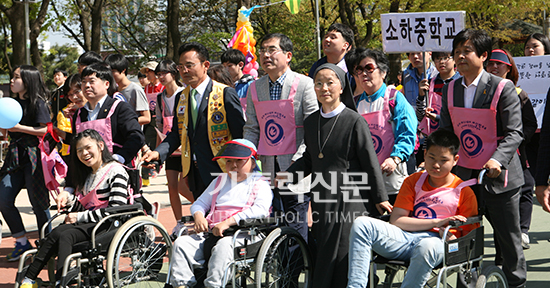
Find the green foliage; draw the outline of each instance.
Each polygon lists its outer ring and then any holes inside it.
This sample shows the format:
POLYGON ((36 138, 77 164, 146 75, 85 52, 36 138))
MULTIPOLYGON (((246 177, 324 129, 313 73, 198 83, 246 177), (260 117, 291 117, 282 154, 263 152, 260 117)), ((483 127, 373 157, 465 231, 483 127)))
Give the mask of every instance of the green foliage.
POLYGON ((198 37, 193 40, 204 45, 208 49, 210 56, 210 62, 219 62, 221 55, 225 50, 226 48, 224 44, 229 42, 233 35, 229 33, 225 32, 209 32, 198 35, 198 37), (223 43, 222 40, 227 40, 223 43))
POLYGON ((71 47, 67 45, 54 45, 48 52, 47 54, 43 54, 42 58, 43 60, 44 74, 44 78, 49 88, 51 89, 57 87, 53 81, 53 71, 57 68, 67 71, 68 75, 70 75, 78 72, 77 64, 74 62, 78 59, 79 55, 77 48, 71 47))

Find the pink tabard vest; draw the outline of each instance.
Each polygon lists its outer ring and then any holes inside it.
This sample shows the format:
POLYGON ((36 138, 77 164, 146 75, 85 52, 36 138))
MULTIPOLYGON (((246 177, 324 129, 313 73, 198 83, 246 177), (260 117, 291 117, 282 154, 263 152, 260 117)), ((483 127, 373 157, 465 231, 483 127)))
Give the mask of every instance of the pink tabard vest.
POLYGON ((461 190, 465 187, 477 184, 477 179, 473 179, 460 183, 456 188, 442 187, 429 191, 422 190, 422 186, 427 179, 428 173, 424 172, 416 183, 415 188, 416 193, 413 211, 413 215, 415 218, 426 219, 444 219, 456 215, 457 209, 459 202, 461 190))
MULTIPOLYGON (((435 82, 436 76, 431 80, 427 97, 427 107, 431 107, 435 110, 431 113, 440 114, 442 102, 441 100, 441 96, 434 91, 435 82)), ((418 129, 424 134, 429 135, 435 131, 439 128, 439 122, 432 120, 425 116, 420 122, 418 129)))
POLYGON ((299 77, 295 77, 294 81, 291 87, 288 99, 282 100, 259 101, 257 95, 256 84, 255 82, 250 86, 251 94, 260 128, 260 136, 258 148, 258 154, 268 156, 293 154, 297 151, 296 142, 296 129, 303 126, 297 126, 295 122, 294 105, 293 103, 299 82, 299 77))
POLYGON ((111 124, 111 118, 117 106, 121 101, 119 100, 115 100, 106 118, 102 119, 98 119, 91 121, 89 121, 82 123, 80 119, 80 112, 82 108, 79 109, 77 115, 75 123, 75 129, 77 133, 79 133, 87 129, 92 129, 97 131, 101 135, 105 142, 110 152, 113 153, 113 145, 119 147, 123 147, 118 144, 113 142, 111 124))
POLYGON ((454 133, 459 137, 461 144, 458 165, 470 169, 480 170, 491 157, 497 148, 497 121, 496 119, 498 102, 503 89, 506 83, 511 81, 506 79, 502 79, 495 90, 491 104, 489 109, 454 107, 454 89, 453 89, 456 79, 448 84, 448 109, 453 125, 454 133))
POLYGON ((97 194, 97 189, 101 183, 103 183, 104 180, 109 171, 111 170, 114 165, 111 165, 108 169, 104 174, 94 189, 89 192, 84 196, 80 193, 78 193, 77 198, 78 196, 78 201, 83 205, 85 209, 93 211, 102 208, 106 208, 108 205, 109 200, 104 200, 102 201, 98 199, 97 194))
POLYGON ((362 115, 369 125, 370 132, 373 140, 373 145, 379 161, 380 166, 384 160, 390 157, 395 140, 391 123, 391 114, 389 104, 390 99, 395 97, 396 90, 387 87, 384 97, 383 109, 381 110, 363 114, 362 115))
POLYGON ((237 214, 249 208, 253 205, 257 195, 257 191, 255 183, 252 186, 252 190, 246 203, 243 207, 231 206, 216 206, 217 198, 222 187, 221 188, 222 177, 226 177, 225 181, 231 181, 227 176, 227 174, 222 174, 217 177, 212 199, 209 215, 206 218, 209 224, 209 228, 212 229, 216 225, 237 214))

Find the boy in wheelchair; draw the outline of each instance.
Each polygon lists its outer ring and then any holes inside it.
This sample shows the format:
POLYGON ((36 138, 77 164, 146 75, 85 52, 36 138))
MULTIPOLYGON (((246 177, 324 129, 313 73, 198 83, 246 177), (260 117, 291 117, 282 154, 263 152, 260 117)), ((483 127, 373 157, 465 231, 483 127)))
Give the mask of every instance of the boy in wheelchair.
MULTIPOLYGON (((363 288, 367 286, 372 250, 384 258, 407 261, 411 261, 401 287, 422 287, 426 284, 433 268, 437 266, 442 262, 444 251, 444 240, 442 239, 444 228, 453 220, 466 221, 467 217, 476 216, 478 211, 476 197, 472 189, 467 187, 477 183, 471 180, 464 182, 450 171, 457 163, 460 143, 458 137, 451 132, 439 130, 431 134, 428 138, 425 152, 425 167, 426 171, 413 174, 405 180, 398 194, 389 223, 371 217, 360 217, 355 220, 350 233, 348 288, 363 288)), ((460 229, 451 229, 447 241, 465 235, 476 226, 461 226, 460 229)))
POLYGON ((71 147, 72 167, 75 171, 73 180, 77 187, 75 195, 71 195, 67 205, 68 213, 63 224, 55 228, 44 240, 34 260, 29 267, 22 282, 21 288, 34 288, 38 287, 36 280, 38 275, 51 258, 58 254, 56 279, 59 283, 65 260, 72 252, 74 244, 90 240, 92 231, 96 225, 103 217, 107 216, 103 208, 126 205, 129 197, 128 186, 129 177, 124 167, 113 158, 100 134, 94 130, 89 129, 75 135, 71 147))
MULTIPOLYGON (((208 259, 208 271, 204 283, 205 287, 221 287, 223 277, 227 267, 234 258, 233 236, 223 236, 224 231, 231 226, 236 225, 240 220, 264 217, 269 216, 273 195, 267 180, 263 179, 256 163, 257 153, 255 145, 248 140, 236 139, 226 143, 213 160, 221 158, 226 158, 226 173, 220 175, 212 181, 205 191, 191 207, 191 212, 194 218, 194 227, 196 234, 180 236, 174 244, 171 262, 172 262, 170 284, 174 287, 193 287, 197 282, 194 273, 194 268, 204 264, 208 259)), ((245 241, 246 237, 237 238, 237 244, 242 245, 245 241)))

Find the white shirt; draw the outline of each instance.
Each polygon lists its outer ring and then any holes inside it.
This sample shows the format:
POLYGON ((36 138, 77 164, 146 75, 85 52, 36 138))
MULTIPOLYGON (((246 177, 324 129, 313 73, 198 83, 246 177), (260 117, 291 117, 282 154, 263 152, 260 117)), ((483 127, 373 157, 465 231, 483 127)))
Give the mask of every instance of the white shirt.
MULTIPOLYGON (((227 173, 224 173, 217 177, 222 177, 220 185, 222 185, 216 200, 215 206, 225 206, 244 207, 248 201, 249 197, 254 186, 259 184, 255 200, 251 207, 243 211, 238 213, 233 216, 237 223, 242 219, 250 219, 264 217, 268 216, 272 201, 273 195, 268 182, 262 179, 258 179, 262 174, 255 172, 247 178, 240 182, 232 182, 227 173)), ((205 215, 209 212, 216 186, 217 178, 215 178, 197 200, 193 204, 190 209, 192 216, 198 211, 205 215)))
POLYGON ((207 88, 210 78, 208 75, 205 80, 195 88, 196 92, 195 97, 197 105, 196 109, 199 111, 200 105, 202 103, 202 99, 205 93, 205 91, 207 88))
POLYGON ((323 112, 322 108, 320 109, 320 113, 323 118, 331 118, 336 116, 339 114, 346 108, 345 104, 341 103, 340 104, 337 108, 330 112, 326 113, 323 112))
POLYGON ((464 83, 465 79, 463 76, 462 83, 462 84, 464 88, 464 108, 472 108, 475 96, 476 91, 482 74, 483 74, 483 70, 479 74, 470 85, 466 86, 465 81, 464 83))
POLYGON ((93 121, 97 119, 99 112, 105 101, 108 96, 109 95, 105 95, 102 99, 100 99, 96 105, 93 110, 92 110, 90 106, 90 102, 87 102, 84 107, 88 112, 89 112, 87 117, 88 121, 93 121))

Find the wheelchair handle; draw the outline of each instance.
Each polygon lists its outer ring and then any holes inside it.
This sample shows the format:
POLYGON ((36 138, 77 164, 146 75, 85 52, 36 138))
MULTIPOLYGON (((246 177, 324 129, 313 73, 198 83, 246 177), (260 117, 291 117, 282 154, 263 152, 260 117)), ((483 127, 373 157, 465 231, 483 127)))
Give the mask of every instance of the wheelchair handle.
POLYGON ((482 216, 480 215, 478 216, 468 217, 466 221, 464 222, 457 220, 455 220, 449 221, 449 226, 453 227, 457 227, 467 225, 478 223, 480 223, 482 220, 482 216))

